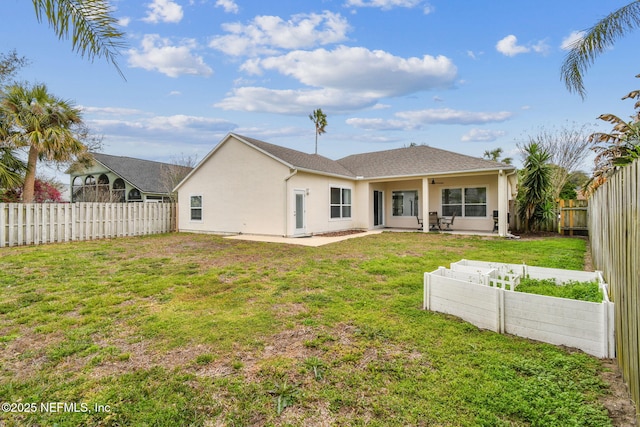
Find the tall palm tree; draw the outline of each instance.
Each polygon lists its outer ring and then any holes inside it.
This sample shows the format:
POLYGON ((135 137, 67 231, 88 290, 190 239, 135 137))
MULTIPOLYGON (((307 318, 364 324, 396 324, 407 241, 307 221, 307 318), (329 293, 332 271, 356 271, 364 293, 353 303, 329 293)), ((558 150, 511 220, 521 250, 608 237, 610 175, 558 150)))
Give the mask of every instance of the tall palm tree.
POLYGON ((314 122, 315 126, 315 155, 318 152, 317 148, 318 136, 322 134, 326 133, 325 127, 327 126, 327 116, 323 113, 321 108, 317 108, 319 109, 314 110, 312 114, 309 115, 309 119, 314 122))
POLYGON ((92 61, 97 57, 102 57, 114 65, 118 72, 123 75, 116 60, 119 50, 127 46, 123 41, 124 33, 117 29, 117 19, 112 15, 113 11, 108 0, 32 0, 38 21, 42 22, 45 18, 59 39, 72 39, 72 49, 76 52, 92 61))
POLYGON ((79 155, 86 154, 86 147, 76 136, 74 129, 82 123, 80 110, 76 108, 69 102, 56 97, 49 93, 45 85, 37 84, 30 87, 26 87, 22 85, 13 85, 7 88, 4 96, 0 101, 0 118, 7 135, 3 138, 5 146, 18 148, 23 147, 28 148, 27 169, 25 174, 23 192, 23 202, 28 203, 33 202, 37 160, 46 160, 58 162, 68 161, 79 155))
POLYGON ((640 27, 640 0, 636 0, 611 13, 586 30, 584 36, 572 45, 561 68, 561 76, 569 91, 579 93, 584 99, 586 92, 583 81, 583 75, 587 69, 595 60, 597 56, 613 45, 616 40, 635 28, 640 27))

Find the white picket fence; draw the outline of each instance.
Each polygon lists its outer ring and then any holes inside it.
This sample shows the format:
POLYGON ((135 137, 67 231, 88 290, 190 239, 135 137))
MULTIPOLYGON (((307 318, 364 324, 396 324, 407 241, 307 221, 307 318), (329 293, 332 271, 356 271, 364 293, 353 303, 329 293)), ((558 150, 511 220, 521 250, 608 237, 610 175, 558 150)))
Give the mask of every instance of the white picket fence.
POLYGON ((175 205, 167 203, 46 203, 43 204, 0 203, 0 247, 25 245, 133 236, 170 232, 175 229, 175 205))
POLYGON ((451 263, 451 269, 442 268, 424 275, 424 309, 455 315, 479 327, 501 333, 506 333, 558 345, 573 347, 600 358, 615 358, 614 323, 614 305, 608 300, 607 287, 600 272, 585 272, 535 267, 518 264, 489 263, 476 261, 463 260, 458 263, 451 263), (554 278, 559 284, 569 280, 584 281, 598 281, 603 294, 603 303, 596 303, 544 296, 511 291, 517 284, 520 276, 541 279, 554 278))

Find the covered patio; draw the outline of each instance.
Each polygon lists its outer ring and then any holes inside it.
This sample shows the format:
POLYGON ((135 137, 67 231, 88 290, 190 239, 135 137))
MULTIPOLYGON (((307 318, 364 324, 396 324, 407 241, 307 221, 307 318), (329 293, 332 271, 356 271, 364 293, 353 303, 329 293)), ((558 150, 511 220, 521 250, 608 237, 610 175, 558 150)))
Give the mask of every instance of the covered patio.
POLYGON ((508 233, 509 201, 515 194, 515 173, 511 171, 496 170, 424 176, 411 178, 370 180, 363 184, 369 188, 359 194, 368 194, 368 199, 362 204, 369 207, 369 213, 365 227, 369 229, 417 229, 421 227, 424 232, 435 231, 445 231, 471 233, 486 233, 505 237, 508 233), (435 216, 440 227, 434 227, 433 220, 435 216), (432 218, 431 224, 429 216, 431 212, 432 218))

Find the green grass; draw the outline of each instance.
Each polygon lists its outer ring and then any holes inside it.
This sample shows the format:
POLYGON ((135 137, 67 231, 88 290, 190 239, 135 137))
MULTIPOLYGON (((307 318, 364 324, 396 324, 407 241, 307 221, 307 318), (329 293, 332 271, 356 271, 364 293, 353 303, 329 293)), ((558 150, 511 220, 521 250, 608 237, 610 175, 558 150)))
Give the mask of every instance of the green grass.
POLYGON ((539 279, 523 278, 520 283, 515 289, 516 291, 556 297, 592 302, 601 303, 603 299, 603 295, 600 289, 597 281, 591 282, 570 281, 558 286, 553 279, 539 279))
POLYGON ((597 400, 609 391, 598 375, 604 370, 600 361, 582 353, 485 331, 449 316, 421 310, 423 273, 463 258, 575 269, 582 268, 585 240, 562 238, 510 241, 500 239, 417 233, 383 233, 316 248, 221 239, 215 236, 176 234, 0 250, 0 402, 76 402, 92 409, 88 412, 0 413, 0 425, 117 426, 293 425, 304 426, 312 424, 390 426, 423 425, 460 426, 609 426, 607 412, 597 400))

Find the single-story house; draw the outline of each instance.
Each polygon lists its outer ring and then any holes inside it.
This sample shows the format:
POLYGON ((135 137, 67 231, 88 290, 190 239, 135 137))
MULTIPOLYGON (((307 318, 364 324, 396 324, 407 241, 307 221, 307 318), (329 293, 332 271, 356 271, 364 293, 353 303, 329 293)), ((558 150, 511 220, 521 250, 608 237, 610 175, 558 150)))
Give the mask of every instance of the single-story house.
POLYGON ((497 222, 498 235, 505 236, 508 230, 507 218, 509 202, 515 195, 516 169, 511 165, 469 156, 427 146, 417 146, 353 155, 337 160, 332 160, 316 154, 309 154, 236 134, 230 133, 177 185, 178 199, 178 227, 180 231, 226 234, 253 234, 295 237, 353 229, 400 228, 418 228, 417 217, 425 222, 424 230, 428 231, 428 212, 436 212, 439 217, 455 216, 453 228, 457 230, 477 230, 492 231, 497 222))
POLYGON ((65 172, 71 175, 71 202, 155 202, 170 201, 172 187, 193 169, 183 166, 128 157, 111 155, 100 153, 92 153, 92 164, 88 166, 78 163, 74 164, 65 172))

